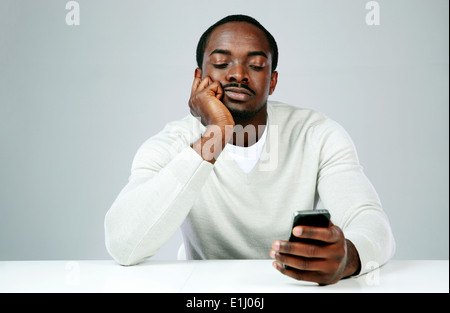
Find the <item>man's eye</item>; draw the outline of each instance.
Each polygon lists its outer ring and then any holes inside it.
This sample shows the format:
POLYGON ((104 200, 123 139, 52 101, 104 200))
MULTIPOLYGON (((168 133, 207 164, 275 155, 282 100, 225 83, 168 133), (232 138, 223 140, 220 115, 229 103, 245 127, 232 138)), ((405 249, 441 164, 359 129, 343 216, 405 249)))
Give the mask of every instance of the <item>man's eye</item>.
POLYGON ((256 71, 261 71, 265 68, 264 67, 252 65, 250 65, 250 69, 251 68, 256 71))
POLYGON ((226 68, 228 64, 213 64, 214 68, 221 69, 222 69, 226 68))

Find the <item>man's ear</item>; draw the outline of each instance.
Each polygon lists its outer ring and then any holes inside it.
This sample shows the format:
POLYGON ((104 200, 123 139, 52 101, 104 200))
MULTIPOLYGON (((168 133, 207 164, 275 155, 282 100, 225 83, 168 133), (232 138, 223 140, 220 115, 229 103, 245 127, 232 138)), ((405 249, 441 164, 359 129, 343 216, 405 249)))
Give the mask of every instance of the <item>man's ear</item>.
POLYGON ((196 68, 195 71, 195 78, 200 78, 201 80, 202 76, 202 70, 200 68, 196 68))
POLYGON ((278 72, 277 71, 273 71, 271 75, 270 89, 269 94, 270 95, 272 95, 275 90, 277 83, 278 76, 278 72))

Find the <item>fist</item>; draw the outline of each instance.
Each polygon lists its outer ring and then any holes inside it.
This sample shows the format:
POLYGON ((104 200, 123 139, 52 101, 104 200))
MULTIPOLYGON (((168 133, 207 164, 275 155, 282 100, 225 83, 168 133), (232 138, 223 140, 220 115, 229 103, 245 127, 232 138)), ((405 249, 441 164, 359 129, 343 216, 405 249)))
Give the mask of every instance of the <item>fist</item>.
POLYGON ((193 84, 189 101, 189 107, 192 115, 201 119, 201 123, 205 126, 213 125, 222 126, 232 125, 234 127, 234 121, 232 115, 226 107, 220 100, 223 96, 223 90, 219 82, 213 80, 208 76, 206 76, 202 79, 198 77, 195 78, 193 84))

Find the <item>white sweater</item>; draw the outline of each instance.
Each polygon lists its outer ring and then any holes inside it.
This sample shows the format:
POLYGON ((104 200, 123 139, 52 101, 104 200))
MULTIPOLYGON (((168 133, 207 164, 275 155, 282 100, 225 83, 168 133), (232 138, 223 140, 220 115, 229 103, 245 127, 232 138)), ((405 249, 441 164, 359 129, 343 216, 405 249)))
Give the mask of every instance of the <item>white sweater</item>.
POLYGON ((119 263, 125 265, 135 264, 153 255, 181 226, 187 259, 217 259, 268 258, 273 240, 288 240, 293 211, 314 209, 320 199, 324 208, 330 211, 332 222, 343 230, 345 237, 354 244, 359 254, 363 273, 375 264, 382 265, 393 256, 395 244, 388 219, 383 211, 377 193, 364 174, 352 141, 343 128, 328 118, 312 110, 299 108, 277 102, 269 101, 267 107, 269 128, 263 152, 257 164, 249 174, 244 173, 224 150, 214 165, 204 160, 189 146, 200 138, 205 128, 197 119, 191 116, 168 124, 161 132, 147 140, 139 149, 134 159, 128 184, 120 193, 105 217, 106 246, 112 257, 119 263))

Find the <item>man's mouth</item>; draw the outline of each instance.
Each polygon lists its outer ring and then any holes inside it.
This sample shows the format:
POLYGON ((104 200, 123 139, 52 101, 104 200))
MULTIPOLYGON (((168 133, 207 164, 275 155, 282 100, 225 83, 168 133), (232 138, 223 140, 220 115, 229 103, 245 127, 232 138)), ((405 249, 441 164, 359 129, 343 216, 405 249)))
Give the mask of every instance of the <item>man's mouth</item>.
POLYGON ((224 90, 225 94, 228 98, 232 100, 245 102, 246 101, 250 99, 254 94, 249 89, 240 87, 225 87, 224 90))

